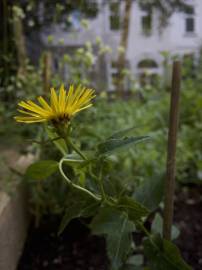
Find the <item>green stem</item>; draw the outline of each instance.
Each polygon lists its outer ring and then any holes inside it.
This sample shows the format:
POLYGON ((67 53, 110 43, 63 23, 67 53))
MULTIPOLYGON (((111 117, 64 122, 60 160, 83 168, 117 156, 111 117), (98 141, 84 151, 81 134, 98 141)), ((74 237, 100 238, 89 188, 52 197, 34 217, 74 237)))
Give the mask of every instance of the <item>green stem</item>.
POLYGON ((138 224, 139 228, 143 231, 141 232, 144 232, 147 237, 151 240, 151 234, 149 232, 141 222, 138 222, 138 224))
POLYGON ((63 177, 67 182, 68 184, 77 189, 84 192, 90 196, 97 201, 101 201, 100 197, 97 196, 93 194, 93 193, 86 189, 80 186, 73 183, 65 174, 62 167, 63 163, 65 160, 65 158, 62 158, 59 163, 59 168, 60 172, 63 177))
POLYGON ((71 131, 71 124, 69 124, 67 128, 67 130, 65 126, 61 125, 55 126, 57 134, 59 135, 59 137, 63 138, 68 148, 69 145, 83 160, 87 160, 86 156, 82 153, 78 147, 73 143, 69 137, 69 135, 71 131))
POLYGON ((72 148, 78 155, 82 157, 82 159, 87 160, 86 156, 82 153, 78 147, 68 138, 65 139, 67 144, 69 144, 72 148))
POLYGON ((102 166, 100 169, 99 177, 98 177, 100 189, 101 194, 103 201, 106 201, 107 197, 106 199, 106 196, 103 183, 102 174, 102 166))
POLYGON ((153 240, 150 233, 145 227, 143 224, 144 223, 138 222, 138 225, 142 231, 142 232, 146 233, 145 234, 149 239, 152 245, 158 250, 159 250, 159 248, 153 240))

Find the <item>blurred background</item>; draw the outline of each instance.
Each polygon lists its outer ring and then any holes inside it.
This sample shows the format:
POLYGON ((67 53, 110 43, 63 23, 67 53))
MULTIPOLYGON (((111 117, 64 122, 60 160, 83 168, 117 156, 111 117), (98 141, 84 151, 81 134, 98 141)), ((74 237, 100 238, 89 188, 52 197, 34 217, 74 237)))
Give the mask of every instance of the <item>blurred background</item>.
MULTIPOLYGON (((200 223, 200 218, 202 207, 201 193, 202 173, 202 44, 202 0, 57 0, 0 0, 0 9, 0 144, 1 156, 0 161, 4 177, 0 182, 0 188, 10 192, 14 182, 18 181, 11 164, 16 161, 16 155, 30 153, 44 159, 58 158, 60 153, 53 150, 50 143, 44 143, 47 139, 40 125, 30 125, 16 124, 13 118, 16 114, 16 105, 21 100, 34 99, 38 94, 48 98, 50 87, 58 88, 63 82, 67 88, 70 84, 83 84, 96 90, 96 103, 91 109, 75 119, 74 137, 80 139, 80 145, 85 149, 111 135, 114 131, 135 126, 135 135, 151 135, 151 142, 130 150, 124 155, 114 157, 114 163, 107 167, 110 182, 117 188, 124 183, 130 192, 135 192, 135 188, 144 182, 150 181, 151 185, 164 174, 166 161, 168 121, 172 66, 173 60, 181 60, 182 70, 181 104, 177 154, 177 190, 175 216, 175 221, 181 233, 177 241, 185 259, 196 269, 202 269, 202 229, 200 223)), ((64 202, 66 187, 60 178, 50 177, 42 181, 26 180, 30 191, 29 206, 37 225, 47 216, 62 215, 65 206, 64 202)), ((43 269, 34 264, 33 269, 43 269)))
POLYGON ((79 0, 73 1, 29 1, 17 1, 1 0, 1 16, 2 20, 1 29, 1 85, 6 86, 16 72, 22 76, 27 68, 32 65, 39 70, 43 64, 47 69, 45 78, 48 82, 58 76, 65 81, 72 82, 82 82, 96 86, 97 91, 118 92, 124 92, 131 93, 143 86, 149 86, 157 84, 160 79, 169 85, 169 65, 175 56, 195 66, 199 63, 202 36, 200 26, 202 21, 200 14, 202 7, 201 1, 184 1, 180 0, 172 1, 149 1, 145 0, 139 1, 84 1, 79 0))

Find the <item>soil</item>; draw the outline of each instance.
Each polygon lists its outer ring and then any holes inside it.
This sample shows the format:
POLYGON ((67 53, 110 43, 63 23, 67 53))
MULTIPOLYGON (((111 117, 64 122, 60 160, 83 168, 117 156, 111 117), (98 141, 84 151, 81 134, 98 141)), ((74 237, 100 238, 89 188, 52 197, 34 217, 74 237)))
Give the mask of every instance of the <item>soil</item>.
POLYGON ((184 259, 192 266, 194 270, 202 270, 202 187, 192 186, 193 187, 185 188, 179 193, 176 199, 175 210, 175 221, 177 226, 180 230, 180 236, 176 242, 176 243, 179 248, 184 259))
POLYGON ((57 236, 57 232, 59 224, 58 219, 47 222, 43 222, 38 229, 31 227, 25 248, 25 249, 19 264, 18 270, 39 270, 43 269, 54 270, 103 270, 107 269, 108 262, 105 250, 105 242, 103 238, 91 235, 89 230, 77 220, 73 220, 68 226, 61 236, 57 236))
MULTIPOLYGON (((24 251, 19 264, 18 270, 40 270, 44 269, 53 270, 108 270, 108 262, 105 247, 105 242, 103 238, 91 235, 89 230, 77 220, 73 220, 63 233, 61 236, 57 236, 57 231, 59 220, 55 219, 42 222, 39 228, 31 227, 24 251)), ((202 268, 202 213, 202 187, 192 186, 194 187, 184 188, 177 193, 175 204, 175 211, 174 220, 181 232, 179 237, 176 243, 180 250, 185 260, 192 266, 194 270, 201 270, 202 268)))

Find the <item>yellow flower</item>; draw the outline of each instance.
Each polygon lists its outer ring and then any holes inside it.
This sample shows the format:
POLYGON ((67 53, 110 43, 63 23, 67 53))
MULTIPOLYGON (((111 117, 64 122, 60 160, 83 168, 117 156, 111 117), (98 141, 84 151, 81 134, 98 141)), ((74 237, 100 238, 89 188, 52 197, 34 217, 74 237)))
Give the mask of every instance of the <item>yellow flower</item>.
POLYGON ((92 106, 91 100, 95 97, 94 90, 79 86, 76 89, 72 84, 69 88, 68 92, 64 89, 64 85, 61 85, 58 97, 54 88, 51 88, 50 106, 42 96, 38 97, 38 101, 40 106, 29 100, 25 102, 23 100, 17 105, 23 108, 23 110, 19 109, 18 111, 23 114, 20 116, 16 116, 15 119, 18 122, 32 123, 39 122, 49 121, 58 122, 62 122, 69 121, 74 115, 80 111, 92 106))

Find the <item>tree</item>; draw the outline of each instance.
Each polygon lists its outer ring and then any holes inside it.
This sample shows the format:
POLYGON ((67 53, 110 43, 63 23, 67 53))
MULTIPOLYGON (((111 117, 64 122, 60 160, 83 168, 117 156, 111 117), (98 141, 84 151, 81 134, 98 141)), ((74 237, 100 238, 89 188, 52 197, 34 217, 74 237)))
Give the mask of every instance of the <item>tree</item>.
POLYGON ((123 48, 123 50, 120 50, 118 57, 118 62, 117 60, 118 66, 118 77, 119 75, 117 89, 119 95, 121 96, 124 89, 124 77, 123 70, 125 66, 126 58, 126 54, 128 39, 129 29, 130 21, 130 17, 132 4, 132 0, 125 0, 125 8, 123 20, 122 32, 121 37, 120 44, 120 48, 123 48))
POLYGON ((126 59, 126 53, 128 42, 128 36, 130 24, 130 18, 131 14, 132 2, 137 2, 141 8, 146 8, 151 14, 154 9, 159 11, 160 15, 159 20, 159 29, 160 29, 166 26, 168 22, 171 15, 176 11, 184 11, 189 9, 190 7, 186 2, 186 0, 124 0, 125 8, 123 16, 122 26, 121 33, 120 46, 122 49, 119 53, 117 62, 118 64, 118 74, 119 78, 117 82, 117 90, 119 96, 123 96, 124 86, 124 76, 123 71, 125 67, 126 59))
MULTIPOLYGON (((1 79, 0 84, 6 86, 11 75, 12 74, 25 72, 25 68, 27 56, 26 49, 26 40, 32 33, 39 33, 40 29, 46 26, 49 26, 57 22, 65 22, 68 24, 67 16, 74 10, 79 10, 83 16, 90 17, 95 17, 98 11, 98 4, 89 0, 76 0, 72 1, 68 0, 54 0, 56 1, 48 0, 15 0, 17 1, 9 0, 0 0, 0 15, 1 19, 0 30, 0 75, 1 79)), ((38 40, 36 36, 34 40, 38 40)))

